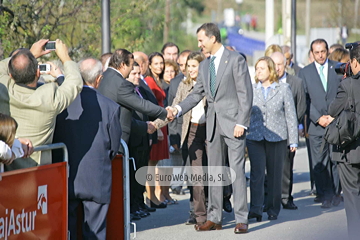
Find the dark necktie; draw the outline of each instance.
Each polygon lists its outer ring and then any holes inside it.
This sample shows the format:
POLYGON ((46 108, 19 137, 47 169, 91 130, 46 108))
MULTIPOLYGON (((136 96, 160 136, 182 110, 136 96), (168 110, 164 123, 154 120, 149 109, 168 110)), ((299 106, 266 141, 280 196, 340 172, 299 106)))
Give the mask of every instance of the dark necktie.
POLYGON ((212 56, 210 62, 210 67, 209 65, 210 73, 210 89, 212 97, 214 97, 215 93, 216 78, 216 74, 214 61, 216 57, 214 56, 212 56))

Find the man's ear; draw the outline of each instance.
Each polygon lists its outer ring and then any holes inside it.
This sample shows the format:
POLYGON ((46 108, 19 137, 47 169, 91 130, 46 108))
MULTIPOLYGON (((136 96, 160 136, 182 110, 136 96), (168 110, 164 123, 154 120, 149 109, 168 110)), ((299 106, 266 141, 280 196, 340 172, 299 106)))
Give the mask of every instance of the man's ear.
POLYGON ((94 88, 97 89, 98 88, 103 77, 104 76, 100 75, 96 78, 94 85, 94 88))
POLYGON ((39 67, 36 72, 36 77, 39 78, 41 74, 40 73, 39 67))

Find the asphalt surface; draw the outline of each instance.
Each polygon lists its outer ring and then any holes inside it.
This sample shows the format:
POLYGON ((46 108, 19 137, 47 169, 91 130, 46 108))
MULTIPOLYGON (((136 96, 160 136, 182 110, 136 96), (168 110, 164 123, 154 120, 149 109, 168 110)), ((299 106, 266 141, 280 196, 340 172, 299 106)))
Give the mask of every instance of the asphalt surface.
MULTIPOLYGON (((178 205, 170 205, 165 209, 159 209, 150 216, 135 222, 137 230, 136 235, 136 239, 144 239, 149 240, 153 239, 160 240, 184 239, 188 240, 215 239, 238 239, 265 240, 269 239, 273 240, 326 240, 339 239, 343 240, 347 239, 346 219, 343 201, 339 206, 328 209, 319 208, 321 204, 313 202, 314 196, 309 195, 310 189, 308 160, 307 155, 307 151, 305 147, 300 147, 296 153, 294 167, 294 184, 293 189, 294 203, 298 206, 298 210, 290 210, 282 209, 277 220, 271 221, 267 220, 267 214, 263 213, 263 221, 258 223, 253 219, 249 221, 249 232, 245 234, 234 234, 235 221, 233 213, 223 213, 223 229, 206 232, 196 232, 193 226, 184 224, 189 215, 189 194, 188 190, 184 188, 186 195, 171 195, 178 200, 178 205)), ((246 165, 247 174, 249 177, 249 163, 247 160, 246 165)), ((131 228, 131 238, 134 237, 134 229, 131 228)), ((248 203, 250 199, 248 186, 247 192, 248 194, 248 203)))

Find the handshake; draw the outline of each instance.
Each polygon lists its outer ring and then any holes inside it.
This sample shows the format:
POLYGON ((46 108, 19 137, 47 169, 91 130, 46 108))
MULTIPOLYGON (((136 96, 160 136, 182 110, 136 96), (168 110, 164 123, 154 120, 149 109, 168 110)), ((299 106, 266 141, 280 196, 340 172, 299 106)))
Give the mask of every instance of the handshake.
POLYGON ((175 119, 178 113, 178 109, 174 107, 169 106, 167 107, 166 108, 167 112, 168 112, 167 116, 167 120, 171 122, 175 119))

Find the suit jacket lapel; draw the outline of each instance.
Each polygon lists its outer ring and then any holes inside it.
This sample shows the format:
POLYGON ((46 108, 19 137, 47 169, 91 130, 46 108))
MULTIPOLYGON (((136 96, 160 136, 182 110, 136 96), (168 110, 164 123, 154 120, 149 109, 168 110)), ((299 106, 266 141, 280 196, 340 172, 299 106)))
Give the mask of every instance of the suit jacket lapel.
POLYGON ((257 96, 258 100, 259 98, 261 102, 265 102, 264 96, 262 92, 262 89, 260 88, 255 87, 255 92, 256 92, 255 96, 257 96))
MULTIPOLYGON (((204 83, 206 86, 209 93, 210 93, 210 74, 209 75, 210 71, 209 67, 210 61, 210 57, 206 59, 203 62, 203 71, 202 71, 204 75, 203 74, 204 79, 204 83)), ((208 95, 211 97, 212 97, 211 94, 208 95)))
POLYGON ((216 95, 217 90, 219 86, 221 80, 226 68, 229 61, 229 53, 227 49, 225 49, 221 58, 217 71, 216 77, 215 94, 216 95))
POLYGON ((267 102, 275 96, 279 90, 279 85, 280 84, 276 83, 275 88, 276 89, 270 88, 267 96, 266 101, 267 102))

